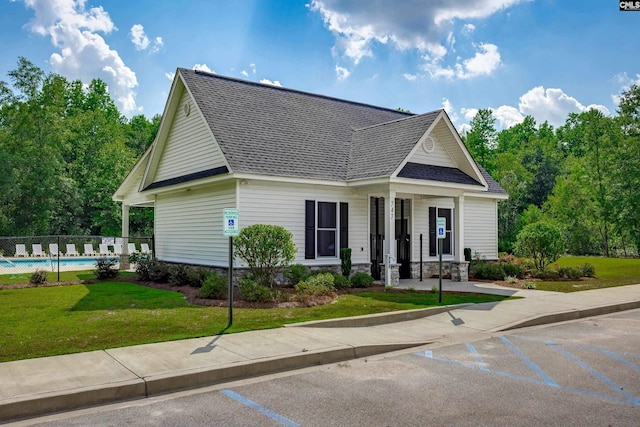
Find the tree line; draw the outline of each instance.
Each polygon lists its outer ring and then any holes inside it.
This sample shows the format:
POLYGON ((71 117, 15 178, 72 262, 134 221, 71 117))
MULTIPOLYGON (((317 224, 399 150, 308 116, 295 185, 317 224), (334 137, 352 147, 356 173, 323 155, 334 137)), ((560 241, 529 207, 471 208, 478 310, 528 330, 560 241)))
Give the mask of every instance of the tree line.
POLYGON ((491 109, 480 109, 470 123, 470 130, 463 135, 463 141, 473 156, 502 186, 509 194, 509 199, 499 203, 499 250, 504 253, 513 251, 518 234, 526 225, 542 221, 552 224, 561 231, 567 252, 575 255, 636 256, 640 253, 640 86, 634 85, 621 93, 616 116, 607 116, 595 109, 569 115, 564 124, 555 129, 546 122, 538 125, 530 115, 521 123, 497 132, 491 109))
MULTIPOLYGON (((107 84, 96 78, 87 87, 79 80, 71 81, 55 73, 47 74, 28 60, 20 57, 16 68, 8 73, 10 84, 0 80, 0 236, 68 234, 89 235, 119 235, 121 231, 121 207, 110 198, 140 156, 154 139, 160 122, 160 115, 155 116, 149 120, 142 114, 128 119, 121 114, 108 92, 107 84)), ((152 209, 131 209, 131 234, 151 235, 153 216, 152 209)))
MULTIPOLYGON (((0 80, 0 236, 66 234, 119 235, 121 225, 121 208, 110 198, 128 172, 155 138, 161 118, 158 114, 150 119, 141 114, 128 119, 120 113, 103 81, 95 79, 89 85, 52 73, 48 74, 21 56, 16 68, 8 73, 10 84, 0 80)), ((530 115, 521 123, 500 131, 490 109, 481 109, 471 121, 470 130, 461 137, 471 154, 509 193, 509 199, 499 204, 499 251, 512 252, 518 233, 528 224, 544 221, 560 228, 568 252, 574 254, 626 255, 640 253, 640 86, 634 85, 621 93, 616 116, 606 116, 596 110, 569 115, 562 127, 555 128, 547 123, 537 124, 530 115)), ((150 235, 153 231, 153 209, 131 209, 130 219, 132 235, 150 235)))

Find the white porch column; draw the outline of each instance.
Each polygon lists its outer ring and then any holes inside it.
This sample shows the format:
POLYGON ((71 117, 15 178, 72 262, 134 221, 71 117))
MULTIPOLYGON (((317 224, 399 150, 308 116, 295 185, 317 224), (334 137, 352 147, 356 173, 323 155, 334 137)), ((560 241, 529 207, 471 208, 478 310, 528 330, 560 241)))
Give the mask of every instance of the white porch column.
POLYGON ((128 248, 129 226, 129 212, 130 206, 122 202, 122 210, 121 227, 123 242, 122 251, 122 255, 128 255, 128 248))
POLYGON ((460 195, 454 199, 454 255, 455 253, 454 260, 457 262, 465 261, 464 256, 464 196, 460 195))
POLYGON ((384 243, 385 265, 385 281, 386 285, 391 285, 391 270, 390 265, 396 263, 397 253, 396 255, 395 232, 395 203, 396 191, 389 191, 389 193, 385 199, 385 238, 384 243))

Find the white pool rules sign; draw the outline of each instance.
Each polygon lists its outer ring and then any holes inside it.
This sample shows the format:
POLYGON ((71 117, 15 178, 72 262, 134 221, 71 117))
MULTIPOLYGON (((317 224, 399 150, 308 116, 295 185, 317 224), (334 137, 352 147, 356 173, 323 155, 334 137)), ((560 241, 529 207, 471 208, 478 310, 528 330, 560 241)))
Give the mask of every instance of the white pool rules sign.
POLYGON ((238 236, 240 230, 239 225, 239 209, 231 208, 224 208, 223 211, 223 236, 238 236))

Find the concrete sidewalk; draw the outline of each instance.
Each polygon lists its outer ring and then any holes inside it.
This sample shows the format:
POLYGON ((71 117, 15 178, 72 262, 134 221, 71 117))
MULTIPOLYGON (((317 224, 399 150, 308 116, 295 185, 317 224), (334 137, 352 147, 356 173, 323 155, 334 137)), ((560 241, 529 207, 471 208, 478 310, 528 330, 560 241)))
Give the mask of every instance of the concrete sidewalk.
MULTIPOLYGON (((476 340, 514 328, 564 321, 636 308, 640 308, 640 285, 610 288, 566 294, 540 291, 522 291, 485 284, 446 282, 443 286, 445 290, 458 290, 526 296, 522 299, 484 304, 432 308, 353 318, 290 325, 283 328, 112 349, 108 350, 11 362, 0 364, 0 421, 112 402, 139 398, 271 373, 330 363, 419 346, 476 340)), ((401 286, 430 289, 434 285, 426 281, 417 283, 403 282, 401 286)))

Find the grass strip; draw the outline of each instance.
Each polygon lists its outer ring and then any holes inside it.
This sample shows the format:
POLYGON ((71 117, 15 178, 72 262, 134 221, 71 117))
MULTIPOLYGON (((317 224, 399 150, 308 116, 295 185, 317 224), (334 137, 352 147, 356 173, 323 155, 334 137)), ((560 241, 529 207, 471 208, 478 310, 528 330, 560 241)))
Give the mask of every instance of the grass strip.
MULTIPOLYGON (((220 333, 227 325, 227 308, 194 306, 188 304, 180 293, 156 289, 125 282, 105 282, 92 284, 0 290, 0 362, 96 350, 141 344, 215 335, 220 333)), ((427 307, 437 305, 437 294, 411 293, 367 293, 341 295, 334 304, 304 308, 234 309, 234 325, 224 333, 281 327, 286 323, 310 321, 427 307)), ((444 293, 442 304, 477 303, 504 300, 501 296, 479 294, 453 295, 444 293)))

